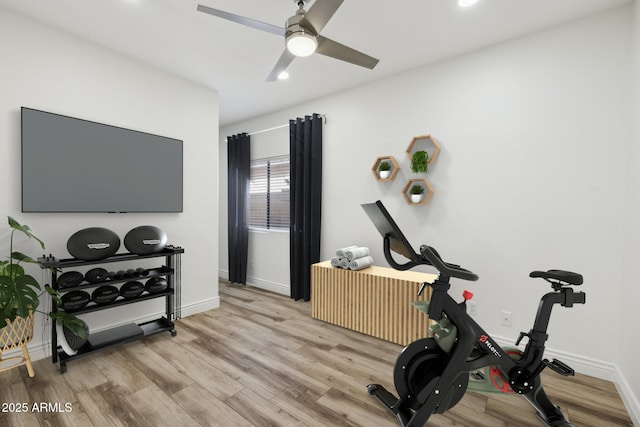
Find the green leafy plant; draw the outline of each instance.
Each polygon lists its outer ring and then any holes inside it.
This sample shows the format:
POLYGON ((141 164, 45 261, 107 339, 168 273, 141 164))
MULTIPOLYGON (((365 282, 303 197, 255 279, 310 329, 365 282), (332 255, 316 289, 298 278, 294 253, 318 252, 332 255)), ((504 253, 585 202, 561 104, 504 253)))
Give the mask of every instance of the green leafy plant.
POLYGON ((381 171, 389 171, 391 170, 391 166, 390 162, 386 161, 382 161, 379 165, 378 170, 381 171))
POLYGON ((411 170, 415 173, 428 173, 428 153, 423 150, 418 150, 413 153, 411 161, 411 170))
MULTIPOLYGON (((29 256, 13 250, 14 233, 17 231, 38 242, 41 248, 45 249, 45 243, 34 235, 29 226, 21 224, 9 216, 8 223, 11 229, 9 252, 9 259, 0 261, 0 328, 6 327, 8 321, 13 321, 18 317, 27 318, 30 312, 36 312, 40 302, 40 298, 46 291, 58 308, 62 303, 60 294, 49 286, 45 286, 44 290, 33 276, 26 274, 22 263, 39 264, 36 260, 29 256)), ((82 321, 70 314, 63 311, 49 312, 48 314, 54 321, 58 320, 75 334, 82 338, 86 337, 86 332, 82 321)))
POLYGON ((410 189, 409 192, 411 194, 416 194, 416 195, 425 193, 424 192, 424 187, 418 184, 413 184, 410 189))

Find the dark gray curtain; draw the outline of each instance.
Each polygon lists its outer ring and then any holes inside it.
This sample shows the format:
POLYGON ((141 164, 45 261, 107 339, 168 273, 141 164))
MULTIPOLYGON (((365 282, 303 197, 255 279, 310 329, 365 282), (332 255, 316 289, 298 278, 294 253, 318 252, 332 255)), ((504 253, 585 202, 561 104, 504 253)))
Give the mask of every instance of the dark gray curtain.
POLYGON ((319 261, 320 253, 322 170, 322 119, 320 115, 316 114, 290 121, 290 186, 291 190, 290 199, 290 265, 291 299, 309 301, 311 292, 310 285, 310 265, 319 261))
POLYGON ((228 153, 228 222, 229 282, 246 284, 248 248, 248 212, 250 165, 250 136, 245 133, 227 137, 228 153))

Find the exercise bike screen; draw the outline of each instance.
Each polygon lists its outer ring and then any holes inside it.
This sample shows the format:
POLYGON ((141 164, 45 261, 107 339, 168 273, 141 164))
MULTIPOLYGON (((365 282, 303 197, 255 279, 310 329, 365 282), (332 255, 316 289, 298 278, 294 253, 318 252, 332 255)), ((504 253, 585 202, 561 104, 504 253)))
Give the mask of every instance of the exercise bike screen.
POLYGON ((383 238, 387 236, 389 237, 391 250, 411 260, 414 260, 414 252, 410 244, 393 219, 380 200, 373 203, 361 205, 383 238))

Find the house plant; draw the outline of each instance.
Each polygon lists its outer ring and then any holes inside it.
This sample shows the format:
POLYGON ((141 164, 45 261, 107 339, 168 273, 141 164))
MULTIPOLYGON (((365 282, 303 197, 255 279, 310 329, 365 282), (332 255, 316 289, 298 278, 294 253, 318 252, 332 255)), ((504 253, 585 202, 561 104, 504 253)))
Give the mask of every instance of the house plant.
POLYGON ((379 177, 382 179, 388 179, 391 174, 391 165, 389 161, 384 160, 380 163, 378 167, 379 177))
POLYGON ((423 150, 418 150, 413 153, 411 160, 411 170, 415 173, 428 173, 428 163, 429 157, 427 152, 423 150))
MULTIPOLYGON (((8 259, 0 261, 0 351, 26 344, 33 334, 33 316, 40 303, 40 298, 46 291, 58 308, 61 304, 61 298, 59 293, 47 285, 43 289, 35 278, 25 272, 22 263, 28 263, 39 264, 36 260, 29 256, 13 250, 14 235, 17 231, 37 241, 42 249, 46 249, 44 243, 32 233, 30 227, 21 224, 11 217, 8 217, 8 222, 11 229, 8 259), (19 335, 14 331, 19 328, 26 336, 19 335), (27 321, 31 325, 25 326, 21 323, 27 321)), ((87 337, 83 322, 76 317, 63 311, 43 313, 60 322, 75 334, 81 337, 87 337)), ((22 347, 26 357, 26 349, 22 347)), ((32 374, 31 368, 28 373, 32 374)))
POLYGON ((419 203, 423 200, 424 187, 418 184, 413 184, 410 189, 409 191, 412 203, 419 203))

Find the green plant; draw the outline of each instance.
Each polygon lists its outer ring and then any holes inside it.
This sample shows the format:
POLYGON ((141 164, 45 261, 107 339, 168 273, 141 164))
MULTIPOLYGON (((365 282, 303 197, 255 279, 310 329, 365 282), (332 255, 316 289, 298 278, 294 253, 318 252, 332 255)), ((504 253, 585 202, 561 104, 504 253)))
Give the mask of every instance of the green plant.
POLYGON ((410 189, 409 192, 411 194, 423 194, 424 192, 424 187, 418 184, 413 184, 410 189))
MULTIPOLYGON (((33 235, 29 226, 20 224, 16 220, 9 216, 8 221, 11 230, 8 260, 0 261, 0 328, 7 326, 7 320, 12 321, 19 317, 26 318, 31 311, 36 312, 40 302, 40 298, 45 292, 49 294, 58 308, 61 304, 61 298, 59 293, 48 285, 44 287, 44 291, 36 279, 32 276, 26 273, 21 263, 28 263, 39 264, 36 260, 29 256, 13 250, 13 241, 15 232, 19 231, 29 238, 35 239, 44 251, 45 246, 42 240, 33 235)), ((83 338, 87 335, 82 321, 70 314, 63 311, 47 313, 54 321, 58 320, 75 334, 83 338)))
POLYGON ((428 173, 428 153, 423 150, 418 150, 413 153, 411 161, 411 170, 415 173, 428 173))
POLYGON ((391 169, 391 164, 387 161, 382 161, 379 165, 378 170, 381 171, 390 171, 391 169))

